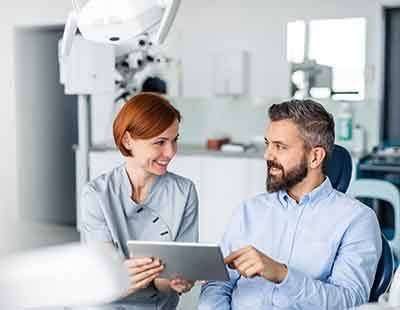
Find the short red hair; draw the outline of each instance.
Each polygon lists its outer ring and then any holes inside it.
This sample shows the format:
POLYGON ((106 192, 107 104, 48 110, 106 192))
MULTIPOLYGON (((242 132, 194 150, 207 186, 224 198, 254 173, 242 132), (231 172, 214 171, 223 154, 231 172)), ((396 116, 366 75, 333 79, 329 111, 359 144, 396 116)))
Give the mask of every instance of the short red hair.
POLYGON ((153 138, 165 131, 176 120, 181 121, 181 114, 164 96, 154 93, 148 92, 144 92, 136 95, 127 101, 121 109, 115 119, 113 125, 113 133, 115 144, 124 156, 131 156, 130 152, 125 148, 122 142, 125 132, 129 132, 132 138, 137 139, 148 139, 153 138))

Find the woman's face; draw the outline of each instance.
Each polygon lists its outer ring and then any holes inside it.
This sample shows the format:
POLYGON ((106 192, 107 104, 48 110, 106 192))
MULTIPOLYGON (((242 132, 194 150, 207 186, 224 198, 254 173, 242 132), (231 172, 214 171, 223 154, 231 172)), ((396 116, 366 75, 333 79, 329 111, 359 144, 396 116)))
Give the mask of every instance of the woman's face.
POLYGON ((130 137, 129 133, 126 133, 127 136, 124 142, 126 149, 130 150, 133 156, 125 159, 137 169, 142 169, 144 172, 155 175, 162 175, 166 173, 168 165, 177 152, 177 142, 179 134, 179 123, 176 119, 166 130, 156 137, 149 139, 134 139, 130 137))

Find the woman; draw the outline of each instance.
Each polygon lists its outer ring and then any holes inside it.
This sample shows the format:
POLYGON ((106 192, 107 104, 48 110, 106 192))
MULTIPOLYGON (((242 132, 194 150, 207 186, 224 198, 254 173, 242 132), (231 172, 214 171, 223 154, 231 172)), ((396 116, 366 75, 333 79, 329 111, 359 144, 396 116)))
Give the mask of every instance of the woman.
POLYGON ((175 309, 179 301, 178 294, 189 291, 193 284, 182 279, 167 280, 159 277, 164 267, 160 261, 149 258, 129 258, 127 240, 142 240, 196 242, 198 238, 198 199, 194 184, 187 179, 167 171, 168 164, 176 154, 179 126, 181 118, 180 113, 163 97, 154 93, 141 93, 132 98, 124 105, 114 121, 113 128, 114 140, 126 163, 91 181, 83 190, 81 206, 82 206, 81 229, 84 242, 106 242, 111 244, 125 256, 125 263, 130 273, 132 285, 124 298, 117 302, 117 309, 175 309))

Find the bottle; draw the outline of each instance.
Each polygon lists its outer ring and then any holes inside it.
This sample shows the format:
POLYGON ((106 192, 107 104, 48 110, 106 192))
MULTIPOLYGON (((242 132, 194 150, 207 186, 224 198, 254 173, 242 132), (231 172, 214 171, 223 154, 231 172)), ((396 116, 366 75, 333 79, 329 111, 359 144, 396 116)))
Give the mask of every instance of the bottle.
POLYGON ((341 141, 348 141, 352 140, 353 134, 353 117, 350 103, 345 101, 344 100, 341 104, 338 116, 338 139, 341 141))
POLYGON ((355 155, 360 156, 364 155, 366 148, 366 134, 364 129, 361 125, 357 124, 354 128, 353 137, 352 150, 355 155))

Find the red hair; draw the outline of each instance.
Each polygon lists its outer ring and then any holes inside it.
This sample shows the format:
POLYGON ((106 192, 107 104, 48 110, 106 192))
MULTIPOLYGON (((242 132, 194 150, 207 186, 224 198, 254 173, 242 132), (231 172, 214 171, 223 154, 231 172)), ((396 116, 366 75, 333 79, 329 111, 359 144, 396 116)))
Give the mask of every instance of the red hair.
POLYGON ((113 133, 115 144, 124 156, 131 156, 130 152, 124 146, 122 142, 125 132, 129 132, 132 138, 137 139, 148 139, 153 138, 165 131, 176 120, 181 121, 181 114, 166 98, 159 94, 148 92, 143 92, 129 99, 121 109, 115 119, 113 125, 113 133))

